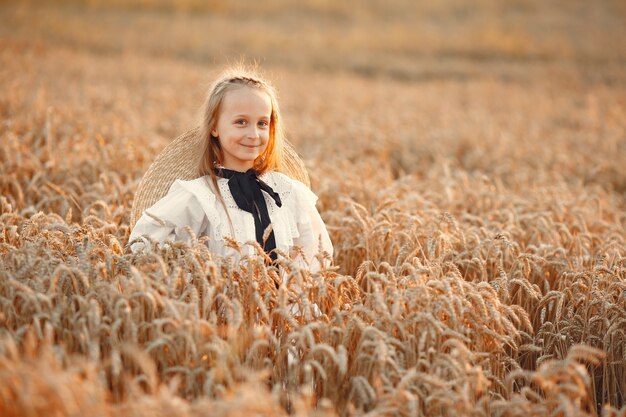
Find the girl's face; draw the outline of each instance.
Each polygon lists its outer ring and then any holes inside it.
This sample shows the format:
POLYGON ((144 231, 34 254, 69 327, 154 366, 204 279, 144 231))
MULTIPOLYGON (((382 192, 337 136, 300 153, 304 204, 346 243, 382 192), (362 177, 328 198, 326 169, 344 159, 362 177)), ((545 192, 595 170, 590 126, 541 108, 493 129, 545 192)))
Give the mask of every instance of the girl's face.
POLYGON ((227 92, 222 101, 216 125, 210 134, 217 136, 223 153, 223 159, 221 163, 225 168, 243 172, 253 167, 255 159, 265 151, 269 140, 270 126, 270 118, 272 110, 271 100, 267 93, 253 88, 244 86, 227 92))

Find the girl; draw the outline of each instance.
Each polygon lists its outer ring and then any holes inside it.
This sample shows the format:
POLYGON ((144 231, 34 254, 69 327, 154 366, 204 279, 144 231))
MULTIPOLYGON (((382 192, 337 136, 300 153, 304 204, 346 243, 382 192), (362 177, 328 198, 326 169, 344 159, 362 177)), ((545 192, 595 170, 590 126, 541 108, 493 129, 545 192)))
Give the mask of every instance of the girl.
POLYGON ((315 206, 317 196, 302 183, 280 172, 285 143, 276 92, 273 87, 253 73, 238 69, 233 69, 223 74, 213 85, 205 103, 200 131, 202 146, 197 178, 192 180, 175 180, 164 197, 143 212, 133 229, 129 240, 133 251, 141 250, 144 244, 140 236, 145 236, 162 243, 167 240, 189 241, 192 232, 195 236, 207 236, 210 251, 216 255, 237 257, 241 254, 225 242, 231 237, 241 245, 243 255, 252 254, 255 248, 245 242, 257 241, 274 262, 280 253, 288 254, 314 271, 321 267, 315 256, 321 249, 332 256, 333 248, 325 226, 315 206))

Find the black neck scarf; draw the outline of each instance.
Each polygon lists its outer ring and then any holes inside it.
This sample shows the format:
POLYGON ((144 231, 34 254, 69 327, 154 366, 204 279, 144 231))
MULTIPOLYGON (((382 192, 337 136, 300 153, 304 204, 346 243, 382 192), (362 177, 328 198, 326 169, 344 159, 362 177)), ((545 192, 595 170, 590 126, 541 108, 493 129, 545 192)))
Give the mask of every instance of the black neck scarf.
POLYGON ((229 189, 238 207, 243 210, 252 214, 254 220, 256 240, 273 261, 277 260, 276 245, 273 229, 269 234, 267 239, 264 243, 263 238, 264 231, 271 223, 265 199, 261 191, 266 192, 276 203, 278 207, 282 206, 280 196, 268 185, 259 179, 257 170, 250 169, 245 172, 241 172, 227 169, 222 167, 215 167, 215 174, 220 177, 228 179, 228 183, 229 189))

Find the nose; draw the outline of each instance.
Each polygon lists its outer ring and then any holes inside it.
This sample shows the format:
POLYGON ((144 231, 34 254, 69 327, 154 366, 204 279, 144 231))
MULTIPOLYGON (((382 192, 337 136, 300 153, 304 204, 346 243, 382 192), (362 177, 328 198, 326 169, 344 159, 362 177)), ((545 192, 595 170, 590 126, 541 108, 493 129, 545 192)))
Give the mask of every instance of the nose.
POLYGON ((256 138, 260 137, 260 133, 258 127, 256 126, 251 126, 251 127, 248 132, 248 136, 251 138, 256 138))

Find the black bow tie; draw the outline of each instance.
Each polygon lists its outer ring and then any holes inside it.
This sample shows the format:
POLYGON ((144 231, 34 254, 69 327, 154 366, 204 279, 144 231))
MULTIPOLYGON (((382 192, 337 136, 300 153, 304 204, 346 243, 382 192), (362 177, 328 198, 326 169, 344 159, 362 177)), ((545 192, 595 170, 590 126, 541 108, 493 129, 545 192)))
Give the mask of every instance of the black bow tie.
POLYGON ((263 196, 262 191, 266 192, 276 203, 278 207, 282 206, 280 196, 268 185, 258 178, 258 172, 253 169, 242 172, 231 170, 222 167, 218 167, 214 169, 217 176, 228 179, 228 183, 229 189, 238 207, 243 210, 252 214, 254 219, 256 240, 274 262, 278 258, 275 251, 276 245, 273 229, 269 234, 267 239, 264 243, 263 238, 264 231, 271 223, 267 208, 266 202, 263 196))

